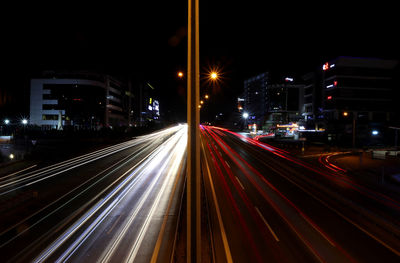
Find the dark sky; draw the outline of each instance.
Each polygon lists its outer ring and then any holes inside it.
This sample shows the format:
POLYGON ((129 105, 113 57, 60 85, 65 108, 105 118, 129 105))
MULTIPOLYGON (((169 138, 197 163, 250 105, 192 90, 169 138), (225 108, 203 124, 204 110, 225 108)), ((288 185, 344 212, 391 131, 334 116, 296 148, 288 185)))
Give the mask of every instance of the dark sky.
MULTIPOLYGON (((172 112, 185 111, 183 87, 176 77, 177 70, 186 70, 186 47, 187 1, 143 1, 139 4, 132 0, 130 5, 118 5, 113 2, 105 4, 87 4, 68 2, 55 2, 51 5, 35 6, 12 6, 2 9, 2 63, 4 67, 1 88, 23 93, 23 98, 28 98, 25 79, 34 71, 44 68, 98 68, 118 75, 129 76, 138 81, 149 80, 160 90, 161 108, 172 112)), ((273 1, 258 1, 200 0, 200 49, 202 74, 210 65, 222 68, 224 78, 214 97, 212 111, 232 112, 235 98, 242 90, 243 80, 263 71, 271 71, 280 74, 303 74, 320 66, 324 61, 340 55, 370 57, 399 58, 398 20, 395 5, 361 2, 350 5, 331 0, 324 5, 283 3, 277 4, 273 1)))

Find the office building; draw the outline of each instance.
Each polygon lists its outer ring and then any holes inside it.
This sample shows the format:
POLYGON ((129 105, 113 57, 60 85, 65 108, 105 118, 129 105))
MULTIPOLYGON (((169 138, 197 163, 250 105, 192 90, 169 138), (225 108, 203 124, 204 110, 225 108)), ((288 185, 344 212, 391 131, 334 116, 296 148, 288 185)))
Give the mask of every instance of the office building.
POLYGON ((253 77, 248 79, 244 81, 244 99, 243 103, 244 107, 243 112, 249 113, 247 118, 249 124, 257 124, 260 128, 264 124, 265 118, 267 111, 267 95, 268 73, 266 72, 253 77))
POLYGON ((129 86, 122 82, 108 75, 104 75, 90 72, 65 72, 45 71, 40 78, 31 79, 30 114, 30 124, 39 126, 43 129, 63 129, 63 127, 72 127, 75 129, 99 129, 103 127, 128 126, 131 118, 133 94, 129 91, 129 86))
POLYGON ((383 136, 382 130, 385 124, 393 121, 395 109, 393 76, 397 61, 371 58, 339 57, 322 65, 322 86, 321 88, 323 113, 327 128, 333 139, 342 140, 335 137, 352 137, 354 146, 356 139, 360 141, 367 141, 371 135, 378 135, 383 136))
POLYGON ((283 124, 296 123, 303 118, 301 114, 301 110, 303 106, 303 99, 304 85, 301 81, 293 77, 279 77, 275 79, 270 79, 269 83, 266 90, 266 108, 265 127, 267 130, 277 126, 277 124, 283 124))

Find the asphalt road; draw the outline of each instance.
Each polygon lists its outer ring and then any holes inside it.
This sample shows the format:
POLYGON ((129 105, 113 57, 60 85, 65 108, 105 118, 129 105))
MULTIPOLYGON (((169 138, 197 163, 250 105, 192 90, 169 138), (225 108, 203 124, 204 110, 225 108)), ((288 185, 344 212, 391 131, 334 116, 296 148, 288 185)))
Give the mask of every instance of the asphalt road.
POLYGON ((287 152, 221 128, 206 126, 201 126, 201 146, 202 170, 215 252, 216 262, 400 262, 400 202, 388 194, 371 189, 340 173, 310 165, 292 156, 287 152))
POLYGON ((117 262, 164 262, 171 257, 183 188, 187 137, 187 129, 185 124, 140 137, 56 164, 38 169, 23 171, 0 177, 0 253, 2 262, 117 262))

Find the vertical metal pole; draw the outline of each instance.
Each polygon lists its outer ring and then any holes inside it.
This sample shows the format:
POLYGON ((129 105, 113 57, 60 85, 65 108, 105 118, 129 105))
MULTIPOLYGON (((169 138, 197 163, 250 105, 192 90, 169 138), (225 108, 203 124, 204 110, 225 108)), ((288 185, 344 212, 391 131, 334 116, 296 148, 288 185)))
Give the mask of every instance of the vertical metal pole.
POLYGON ((353 127, 352 134, 352 148, 355 148, 356 132, 356 114, 357 113, 353 112, 353 116, 352 129, 353 127))
POLYGON ((188 152, 187 175, 187 262, 194 263, 201 263, 201 233, 200 194, 200 141, 199 126, 200 122, 199 101, 200 77, 199 64, 199 0, 188 0, 188 59, 187 106, 188 138, 188 152))

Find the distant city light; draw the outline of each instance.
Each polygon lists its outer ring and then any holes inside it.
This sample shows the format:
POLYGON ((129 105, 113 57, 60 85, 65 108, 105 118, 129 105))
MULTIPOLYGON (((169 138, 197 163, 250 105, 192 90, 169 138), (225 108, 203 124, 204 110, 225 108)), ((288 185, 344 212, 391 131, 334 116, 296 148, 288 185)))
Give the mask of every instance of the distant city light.
POLYGON ((286 77, 285 80, 287 82, 293 82, 294 80, 294 78, 288 77, 286 77))
POLYGON ((201 99, 200 104, 203 104, 205 102, 202 100, 201 99))
POLYGON ((179 71, 181 72, 178 72, 178 77, 181 78, 183 77, 183 72, 179 71))
POLYGON ((11 153, 9 156, 9 157, 11 160, 14 159, 15 155, 14 157, 14 154, 11 153))
POLYGON ((376 136, 377 135, 379 134, 379 131, 377 130, 372 130, 372 135, 376 136))
POLYGON ((343 116, 346 116, 344 117, 348 116, 348 112, 343 112, 343 116))
POLYGON ((329 69, 329 63, 327 62, 323 65, 322 69, 325 71, 329 69))
POLYGON ((331 100, 332 98, 332 96, 327 96, 327 100, 331 100))
POLYGON ((249 116, 250 115, 246 112, 244 112, 242 116, 243 116, 243 118, 247 119, 249 116))
POLYGON ((205 97, 205 99, 208 99, 209 97, 210 96, 206 94, 205 97))
POLYGON ((210 73, 210 77, 212 80, 216 80, 218 77, 218 76, 217 72, 212 72, 210 73))
POLYGON ((25 125, 29 122, 28 121, 27 119, 22 119, 22 121, 21 121, 23 125, 25 125))
POLYGON ((10 120, 9 119, 5 119, 4 122, 7 126, 10 122, 10 120))

